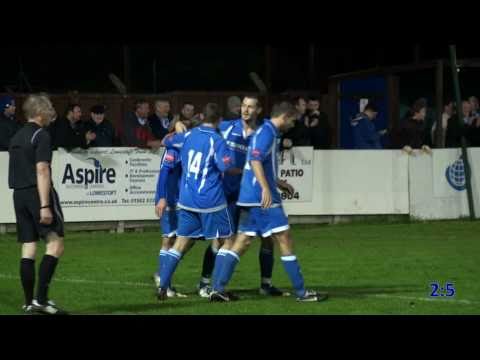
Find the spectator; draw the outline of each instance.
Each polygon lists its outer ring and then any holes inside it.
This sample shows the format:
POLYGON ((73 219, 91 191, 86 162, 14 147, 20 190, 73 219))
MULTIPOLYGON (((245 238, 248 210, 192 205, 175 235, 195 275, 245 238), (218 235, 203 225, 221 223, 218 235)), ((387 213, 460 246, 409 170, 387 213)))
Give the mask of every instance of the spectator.
POLYGON ((471 96, 468 102, 471 105, 464 104, 464 121, 466 122, 465 129, 465 135, 468 141, 470 147, 480 147, 480 118, 478 98, 471 96), (471 110, 469 114, 467 114, 467 110, 471 110))
POLYGON ((166 136, 169 130, 170 124, 172 120, 172 117, 170 113, 171 106, 169 100, 165 99, 160 99, 155 102, 155 112, 148 119, 150 125, 151 131, 156 139, 161 140, 166 136))
POLYGON ((382 149, 380 141, 380 134, 373 123, 379 113, 376 107, 373 103, 368 103, 365 108, 363 112, 358 114, 351 122, 351 125, 353 129, 354 147, 356 149, 382 149))
POLYGON ((58 114, 55 108, 52 103, 52 107, 55 112, 55 113, 49 124, 45 129, 45 130, 49 131, 52 150, 56 150, 56 137, 58 120, 58 114))
POLYGON ((462 117, 463 121, 466 126, 470 126, 472 125, 474 120, 474 116, 472 114, 472 106, 470 102, 468 101, 463 101, 462 104, 462 117))
POLYGON ((396 142, 396 147, 405 150, 408 154, 412 154, 413 149, 421 149, 429 153, 432 151, 429 146, 425 144, 425 121, 427 109, 427 104, 425 99, 419 99, 414 104, 407 118, 400 128, 396 142))
POLYGON ((10 141, 20 127, 15 118, 15 113, 16 109, 15 102, 14 98, 10 96, 5 96, 0 99, 0 151, 8 151, 10 141))
POLYGON ((92 107, 90 111, 90 120, 86 123, 86 128, 96 135, 96 139, 91 142, 90 147, 113 147, 115 142, 115 131, 113 126, 109 120, 105 119, 105 106, 100 104, 92 107))
POLYGON ((288 149, 292 147, 299 146, 310 146, 311 144, 309 135, 308 130, 305 125, 306 109, 306 100, 302 97, 295 97, 293 102, 299 115, 295 122, 294 127, 285 133, 282 139, 282 145, 283 149, 288 149))
POLYGON ((475 96, 471 96, 468 100, 471 106, 472 117, 473 116, 476 118, 480 117, 479 101, 478 100, 475 96))
POLYGON ((480 147, 480 118, 476 118, 476 120, 471 126, 466 129, 466 136, 468 140, 470 148, 471 147, 480 147))
POLYGON ((312 146, 316 149, 330 149, 331 145, 331 131, 327 115, 323 112, 320 111, 320 102, 318 98, 311 97, 308 101, 307 106, 307 115, 305 118, 305 125, 307 129, 310 129, 310 141, 312 146))
POLYGON ((241 106, 242 102, 239 96, 232 96, 227 99, 227 110, 224 117, 224 120, 236 120, 240 118, 241 116, 241 106))
MULTIPOLYGON (((442 136, 441 143, 436 145, 439 147, 452 148, 456 148, 461 146, 461 142, 462 130, 459 123, 458 118, 454 113, 454 106, 452 101, 447 101, 444 107, 442 115, 442 136)), ((431 133, 432 143, 436 144, 435 143, 435 139, 437 126, 437 122, 435 122, 432 127, 431 133)))
POLYGON ((180 117, 181 120, 191 120, 195 114, 195 108, 194 104, 187 102, 185 102, 182 107, 180 117))
POLYGON ((96 136, 95 134, 87 129, 84 122, 81 120, 82 114, 81 108, 79 104, 72 104, 68 105, 65 118, 56 120, 53 126, 48 131, 53 134, 54 143, 53 148, 64 148, 68 150, 75 148, 88 148, 91 142, 95 140, 96 136))
POLYGON ((156 139, 150 127, 148 117, 150 110, 149 103, 144 100, 140 100, 135 103, 135 111, 127 113, 124 123, 123 130, 123 144, 129 147, 133 147, 157 149, 161 147, 161 140, 156 139))
POLYGON ((190 127, 195 126, 201 123, 201 119, 200 114, 195 115, 195 106, 191 103, 187 102, 183 104, 180 114, 175 116, 171 122, 169 128, 169 132, 173 131, 176 127, 176 123, 180 122, 179 126, 183 129, 185 127, 180 124, 186 124, 190 127))

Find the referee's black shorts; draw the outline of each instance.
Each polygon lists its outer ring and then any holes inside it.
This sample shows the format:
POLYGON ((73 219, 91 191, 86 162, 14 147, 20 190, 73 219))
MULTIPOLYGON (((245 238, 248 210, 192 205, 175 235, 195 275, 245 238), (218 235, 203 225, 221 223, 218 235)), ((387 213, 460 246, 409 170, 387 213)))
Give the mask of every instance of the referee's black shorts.
POLYGON ((39 241, 39 238, 45 239, 50 233, 54 232, 60 237, 64 237, 64 219, 58 195, 53 187, 50 193, 50 203, 53 220, 50 225, 40 224, 40 201, 38 191, 36 187, 33 187, 14 191, 13 195, 15 211, 17 222, 17 234, 18 242, 22 243, 35 242, 39 241))

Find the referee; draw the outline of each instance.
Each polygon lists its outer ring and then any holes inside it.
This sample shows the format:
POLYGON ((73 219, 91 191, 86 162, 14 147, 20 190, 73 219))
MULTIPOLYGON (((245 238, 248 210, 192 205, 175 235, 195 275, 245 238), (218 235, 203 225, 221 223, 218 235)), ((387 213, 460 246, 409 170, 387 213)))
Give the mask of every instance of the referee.
POLYGON ((22 129, 17 132, 10 142, 9 153, 9 187, 14 189, 13 197, 16 217, 18 242, 22 244, 22 257, 20 261, 20 276, 25 298, 24 313, 40 313, 52 315, 67 314, 48 299, 48 289, 56 268, 59 257, 64 253, 64 231, 63 216, 58 197, 51 180, 51 170, 50 165, 52 158, 50 135, 45 129, 55 115, 55 111, 49 98, 45 95, 30 95, 24 103, 23 108, 27 122, 22 129), (39 238, 43 238, 46 242, 46 251, 39 268, 36 298, 34 300, 35 274, 35 256, 39 238))

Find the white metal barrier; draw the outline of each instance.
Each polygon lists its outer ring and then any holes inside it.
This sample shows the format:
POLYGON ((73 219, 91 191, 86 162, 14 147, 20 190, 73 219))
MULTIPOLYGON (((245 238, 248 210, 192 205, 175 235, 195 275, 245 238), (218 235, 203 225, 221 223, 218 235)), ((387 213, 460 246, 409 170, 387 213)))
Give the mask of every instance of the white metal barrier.
MULTIPOLYGON (((296 190, 294 196, 285 199, 285 209, 291 215, 365 215, 409 214, 415 218, 428 219, 452 219, 467 215, 468 211, 460 151, 456 149, 434 150, 433 155, 421 154, 411 157, 398 150, 368 151, 348 150, 315 151, 311 148, 297 148, 282 154, 279 176, 293 185, 296 190)), ((156 152, 148 150, 128 148, 97 148, 86 150, 76 150, 69 153, 61 150, 55 152, 52 163, 54 184, 59 194, 67 222, 124 221, 155 220, 153 207, 157 176, 163 150, 156 152)), ((15 224, 12 196, 12 191, 8 189, 8 153, 2 152, 0 156, 0 224, 15 224)), ((480 149, 468 149, 473 173, 473 184, 476 213, 480 214, 480 149)))

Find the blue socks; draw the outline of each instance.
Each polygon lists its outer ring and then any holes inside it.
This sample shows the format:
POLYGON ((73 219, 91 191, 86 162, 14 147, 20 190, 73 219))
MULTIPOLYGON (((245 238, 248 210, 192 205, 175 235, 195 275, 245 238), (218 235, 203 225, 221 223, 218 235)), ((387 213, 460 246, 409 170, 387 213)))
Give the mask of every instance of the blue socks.
POLYGON ((214 271, 213 269, 212 280, 212 287, 214 288, 218 285, 220 278, 220 274, 222 270, 225 257, 226 253, 226 250, 220 249, 217 253, 215 260, 214 271))
POLYGON ((304 285, 304 281, 302 273, 296 257, 297 256, 291 255, 293 256, 285 256, 281 257, 282 262, 292 284, 297 296, 301 297, 305 296, 306 291, 304 285))
POLYGON ((221 268, 219 268, 217 277, 214 280, 213 286, 213 290, 219 292, 224 292, 226 286, 230 280, 233 275, 236 266, 239 262, 240 258, 238 254, 232 251, 228 250, 220 250, 216 258, 223 257, 221 261, 222 265, 221 268), (220 254, 221 251, 224 255, 222 257, 220 254))
POLYGON ((180 260, 181 260, 182 254, 177 251, 173 249, 170 249, 165 256, 162 262, 161 271, 159 275, 160 277, 160 288, 167 289, 170 285, 172 276, 176 269, 180 260))
POLYGON ((160 250, 158 258, 158 270, 157 274, 161 275, 160 274, 162 270, 163 265, 165 264, 167 253, 169 251, 165 250, 160 250))

